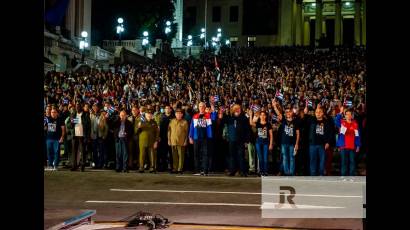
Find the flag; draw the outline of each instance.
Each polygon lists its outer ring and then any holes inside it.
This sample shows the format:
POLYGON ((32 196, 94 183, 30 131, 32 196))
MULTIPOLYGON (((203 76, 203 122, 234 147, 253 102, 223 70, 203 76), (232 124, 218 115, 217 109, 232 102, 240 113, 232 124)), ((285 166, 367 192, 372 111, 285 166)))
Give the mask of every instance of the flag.
POLYGON ((251 108, 254 112, 259 112, 261 109, 259 105, 253 104, 252 103, 251 108))
POLYGON ((306 97, 306 105, 309 107, 313 107, 313 103, 312 102, 309 98, 310 97, 306 97))
POLYGON ((219 97, 220 96, 216 95, 214 97, 214 102, 218 102, 219 101, 219 97))
POLYGON ((348 107, 352 107, 353 105, 352 101, 348 100, 345 100, 344 102, 344 106, 348 107))
POLYGON ((283 100, 283 95, 284 94, 280 93, 280 91, 277 91, 275 97, 279 99, 279 100, 283 100))
POLYGON ((110 106, 108 109, 108 113, 110 114, 114 113, 115 109, 114 106, 110 106))
POLYGON ((276 114, 272 114, 272 122, 274 123, 278 121, 278 118, 276 114))
POLYGON ((217 79, 218 83, 220 79, 220 71, 219 64, 218 64, 216 56, 214 58, 215 63, 215 67, 217 79))

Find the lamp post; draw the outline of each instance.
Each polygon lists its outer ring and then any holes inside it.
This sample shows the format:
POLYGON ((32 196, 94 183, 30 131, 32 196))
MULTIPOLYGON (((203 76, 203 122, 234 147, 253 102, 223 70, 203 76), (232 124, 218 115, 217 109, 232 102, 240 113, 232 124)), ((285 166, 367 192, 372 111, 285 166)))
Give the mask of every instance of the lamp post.
POLYGON ((144 49, 144 57, 148 56, 147 55, 146 51, 147 47, 148 43, 149 45, 149 40, 148 35, 149 35, 147 31, 144 31, 143 34, 144 38, 143 36, 142 44, 144 49))
POLYGON ((201 40, 204 39, 204 49, 206 47, 205 32, 205 28, 201 28, 201 32, 200 37, 201 40))
POLYGON ((87 48, 88 48, 88 44, 87 40, 88 34, 86 31, 82 31, 81 34, 81 39, 79 45, 79 47, 81 51, 81 63, 84 63, 84 49, 87 48))
POLYGON ((167 34, 171 32, 171 28, 170 25, 171 27, 171 22, 170 21, 166 21, 165 35, 166 34, 167 34))
POLYGON ((117 19, 118 24, 116 28, 116 33, 118 34, 119 38, 119 44, 121 47, 121 35, 124 31, 125 30, 123 24, 124 21, 123 18, 122 19, 121 17, 117 19))
POLYGON ((191 56, 191 52, 192 40, 192 35, 188 35, 188 40, 187 45, 189 48, 189 56, 191 56))

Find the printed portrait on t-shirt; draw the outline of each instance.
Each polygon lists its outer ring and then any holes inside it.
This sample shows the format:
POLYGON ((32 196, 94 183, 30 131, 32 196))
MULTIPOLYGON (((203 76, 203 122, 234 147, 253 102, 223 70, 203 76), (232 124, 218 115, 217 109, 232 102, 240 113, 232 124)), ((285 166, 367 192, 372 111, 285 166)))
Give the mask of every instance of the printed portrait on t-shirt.
POLYGON ((292 137, 294 136, 293 131, 293 124, 289 125, 286 124, 284 128, 285 134, 288 136, 292 137))

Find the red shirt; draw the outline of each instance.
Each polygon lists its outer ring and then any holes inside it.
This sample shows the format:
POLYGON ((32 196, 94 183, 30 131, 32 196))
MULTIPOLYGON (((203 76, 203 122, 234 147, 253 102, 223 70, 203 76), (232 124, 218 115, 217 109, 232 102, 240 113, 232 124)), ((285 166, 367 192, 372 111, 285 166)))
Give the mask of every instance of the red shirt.
POLYGON ((347 149, 354 150, 355 148, 355 129, 357 133, 358 127, 358 126, 356 121, 352 120, 351 123, 350 123, 345 120, 343 120, 341 126, 341 128, 342 134, 345 128, 344 139, 345 137, 345 145, 343 148, 343 149, 347 149))

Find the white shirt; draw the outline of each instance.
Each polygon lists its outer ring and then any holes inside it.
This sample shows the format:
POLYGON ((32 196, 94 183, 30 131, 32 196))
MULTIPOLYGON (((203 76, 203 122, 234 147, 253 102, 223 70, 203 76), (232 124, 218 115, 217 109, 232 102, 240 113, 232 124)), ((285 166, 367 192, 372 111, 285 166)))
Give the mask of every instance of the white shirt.
POLYGON ((82 113, 77 113, 76 118, 77 121, 74 127, 75 131, 75 136, 83 137, 84 135, 83 131, 83 127, 81 117, 82 113))

